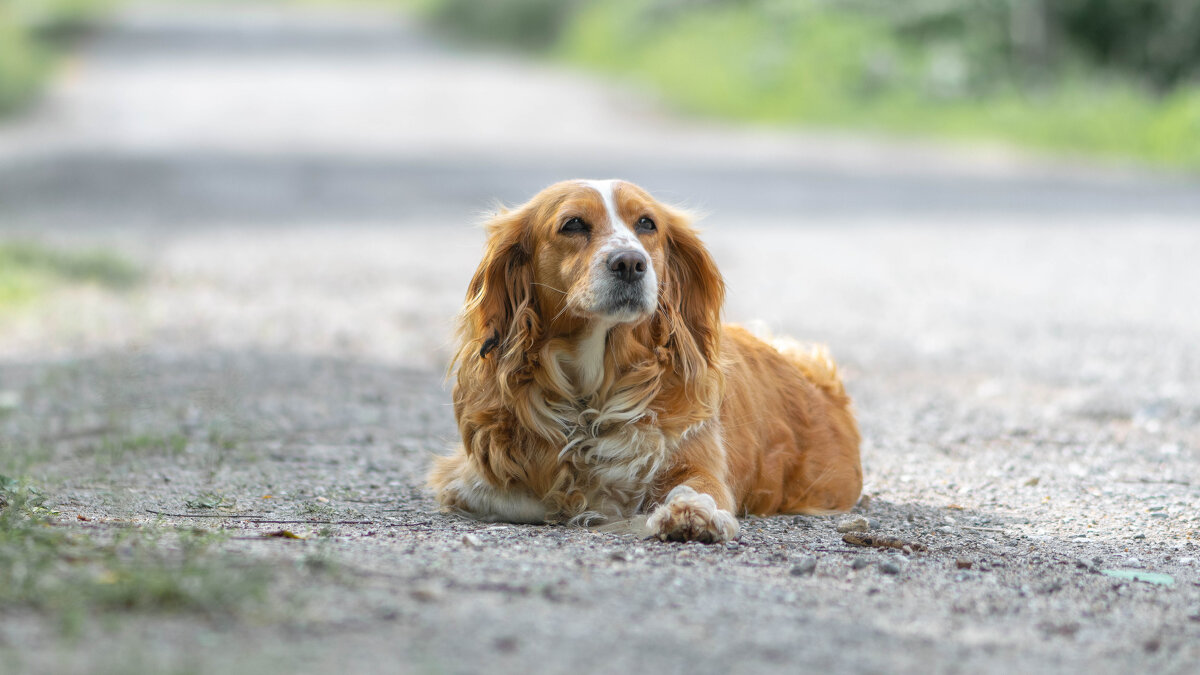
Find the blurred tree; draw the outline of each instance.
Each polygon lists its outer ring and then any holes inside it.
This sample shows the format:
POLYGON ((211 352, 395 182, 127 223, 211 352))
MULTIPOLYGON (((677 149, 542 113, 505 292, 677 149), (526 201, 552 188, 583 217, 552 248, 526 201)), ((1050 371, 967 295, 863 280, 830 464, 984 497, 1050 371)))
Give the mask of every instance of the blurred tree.
POLYGON ((581 0, 504 0, 496 1, 474 0, 439 0, 434 6, 431 16, 435 23, 451 29, 465 37, 495 43, 501 43, 532 51, 547 48, 553 44, 579 4, 581 0))
MULTIPOLYGON (((997 77, 1023 85, 1044 84, 1067 70, 1080 67, 1138 79, 1162 94, 1185 82, 1200 82, 1200 2, 1193 0, 921 0, 899 3, 883 0, 812 0, 795 4, 824 11, 887 17, 896 35, 914 47, 945 50, 948 44, 966 60, 971 80, 997 82, 997 77)), ((725 0, 731 3, 771 6, 771 0, 725 0)))
POLYGON ((1185 0, 1058 0, 1050 4, 1049 17, 1060 34, 1092 61, 1105 68, 1144 77, 1162 92, 1187 81, 1200 81, 1200 2, 1185 0))
POLYGON ((99 14, 110 6, 116 0, 0 0, 0 115, 21 108, 34 94, 50 69, 54 54, 99 14))

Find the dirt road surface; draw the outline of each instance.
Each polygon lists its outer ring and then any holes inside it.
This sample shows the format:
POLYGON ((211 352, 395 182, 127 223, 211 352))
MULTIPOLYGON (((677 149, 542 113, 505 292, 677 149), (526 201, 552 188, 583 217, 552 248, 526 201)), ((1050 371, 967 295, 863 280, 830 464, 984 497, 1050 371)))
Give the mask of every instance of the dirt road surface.
POLYGON ((0 672, 616 672, 1200 673, 1200 185, 1190 178, 1031 159, 997 149, 951 150, 912 143, 731 128, 673 117, 644 93, 532 62, 448 49, 405 19, 381 12, 171 4, 128 9, 88 40, 39 107, 0 128, 0 235, 119 250, 147 269, 146 282, 127 292, 85 286, 59 292, 0 322, 0 425, 12 454, 0 467, 40 484, 62 527, 105 534, 135 525, 220 532, 219 555, 273 570, 265 597, 231 612, 110 611, 67 632, 45 611, 0 606, 0 672), (661 198, 705 211, 704 234, 729 283, 728 319, 828 344, 841 362, 861 420, 868 500, 855 509, 879 533, 926 545, 928 552, 863 549, 843 543, 836 516, 746 519, 739 542, 717 546, 668 544, 583 529, 482 524, 437 512, 422 479, 431 457, 455 441, 444 376, 452 319, 482 247, 476 221, 496 201, 519 202, 556 179, 616 176, 639 183, 661 198), (1111 577, 1103 569, 1169 574, 1171 585, 1111 577), (304 540, 259 537, 284 527, 304 540))

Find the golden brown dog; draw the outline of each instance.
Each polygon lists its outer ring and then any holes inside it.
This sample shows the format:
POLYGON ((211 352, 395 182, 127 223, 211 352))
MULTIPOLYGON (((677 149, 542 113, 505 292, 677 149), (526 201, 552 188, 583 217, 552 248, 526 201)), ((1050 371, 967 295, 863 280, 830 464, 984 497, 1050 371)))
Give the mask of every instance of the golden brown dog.
POLYGON ((451 456, 437 458, 429 479, 441 505, 487 521, 591 523, 620 520, 648 511, 647 528, 662 539, 714 542, 732 539, 739 528, 734 514, 823 513, 846 510, 855 504, 862 486, 858 431, 834 364, 823 351, 771 346, 739 327, 720 324, 725 283, 684 213, 658 202, 636 185, 619 181, 569 181, 550 186, 521 207, 501 212, 488 223, 485 255, 471 281, 461 318, 453 403, 463 443, 451 456))

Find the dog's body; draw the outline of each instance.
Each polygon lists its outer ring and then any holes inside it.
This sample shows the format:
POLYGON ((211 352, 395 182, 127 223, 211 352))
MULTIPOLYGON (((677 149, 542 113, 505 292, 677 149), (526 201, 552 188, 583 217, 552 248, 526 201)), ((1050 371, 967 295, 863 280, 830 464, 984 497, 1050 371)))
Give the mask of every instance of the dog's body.
POLYGON ((438 458, 429 479, 441 505, 487 520, 583 523, 624 519, 648 510, 650 531, 664 539, 722 541, 737 535, 736 513, 824 513, 846 510, 855 504, 862 486, 858 432, 834 364, 823 351, 771 346, 741 328, 719 324, 725 286, 712 260, 682 212, 657 202, 633 184, 616 181, 570 181, 549 187, 522 207, 501 213, 488 224, 488 249, 471 283, 461 321, 454 406, 464 444, 450 456, 438 458))

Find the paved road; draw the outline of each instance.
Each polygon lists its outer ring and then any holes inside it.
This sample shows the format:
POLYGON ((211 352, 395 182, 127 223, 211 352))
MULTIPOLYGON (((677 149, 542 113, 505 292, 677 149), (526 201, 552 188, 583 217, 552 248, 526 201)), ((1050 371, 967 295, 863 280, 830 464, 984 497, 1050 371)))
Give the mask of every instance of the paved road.
POLYGON ((878 145, 851 138, 732 130, 673 118, 637 92, 600 87, 553 68, 493 57, 450 53, 387 16, 295 15, 240 7, 211 10, 148 9, 128 15, 123 23, 93 43, 37 118, 0 136, 0 150, 12 156, 0 175, 0 213, 8 223, 95 229, 94 208, 103 203, 114 224, 159 229, 202 226, 229 221, 291 226, 301 222, 392 222, 437 217, 462 218, 492 199, 517 201, 565 175, 621 175, 665 195, 710 209, 721 224, 751 218, 933 217, 958 218, 1000 213, 1036 222, 1055 217, 1114 219, 1194 216, 1200 209, 1195 181, 1145 178, 1113 171, 1065 171, 988 150, 966 154, 907 144, 878 145))
MULTIPOLYGON (((147 508, 179 512, 189 495, 215 489, 247 509, 266 490, 283 496, 269 513, 292 518, 320 509, 396 529, 346 525, 321 539, 355 580, 280 581, 287 588, 311 583, 316 600, 282 621, 277 610, 230 627, 187 616, 90 626, 82 645, 65 646, 38 617, 0 613, 0 650, 35 643, 13 662, 28 670, 110 668, 225 670, 528 670, 793 671, 801 667, 847 672, 1194 671, 1200 645, 1197 501, 1200 495, 1200 321, 1194 289, 1200 288, 1200 185, 1191 178, 1033 159, 994 148, 964 150, 836 135, 738 129, 675 118, 637 89, 614 87, 542 64, 450 50, 389 13, 221 5, 217 9, 173 4, 129 9, 87 43, 40 108, 0 129, 0 233, 119 247, 151 269, 145 286, 126 295, 88 288, 69 290, 0 325, 0 387, 21 400, 5 433, 52 440, 51 461, 31 465, 66 515, 139 520, 147 508), (625 176, 663 197, 706 211, 706 236, 731 286, 728 317, 830 344, 844 365, 863 425, 869 515, 881 530, 930 543, 932 553, 908 557, 846 551, 828 518, 750 520, 737 548, 670 546, 563 528, 491 528, 436 514, 420 484, 429 455, 453 440, 454 430, 441 384, 451 321, 482 242, 471 224, 495 199, 516 203, 550 182, 572 176, 625 176), (79 431, 98 427, 109 435, 181 435, 189 445, 183 457, 128 455, 100 463, 79 431), (1174 587, 1119 583, 1094 571, 1101 567, 1144 568, 1174 575, 1174 587), (819 560, 815 576, 791 576, 792 565, 810 554, 819 560), (237 440, 232 454, 213 459, 216 432, 237 440)), ((239 555, 291 564, 312 552, 232 540, 224 545, 239 555)))

